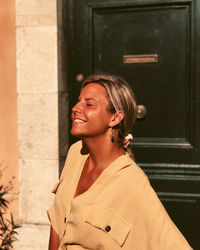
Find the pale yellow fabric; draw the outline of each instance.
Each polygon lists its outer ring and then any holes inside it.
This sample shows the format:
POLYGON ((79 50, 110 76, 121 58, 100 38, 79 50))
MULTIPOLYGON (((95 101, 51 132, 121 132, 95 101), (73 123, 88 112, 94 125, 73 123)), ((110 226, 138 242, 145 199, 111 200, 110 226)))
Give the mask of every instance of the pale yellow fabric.
POLYGON ((56 195, 54 204, 48 211, 49 218, 54 229, 58 234, 60 238, 60 245, 59 249, 76 250, 90 249, 95 250, 187 250, 191 249, 187 242, 171 220, 150 185, 148 179, 144 173, 130 158, 127 154, 120 157, 107 167, 98 178, 88 191, 73 199, 81 172, 88 155, 81 155, 80 151, 82 146, 80 141, 71 147, 68 153, 67 160, 60 179, 53 191, 56 195))

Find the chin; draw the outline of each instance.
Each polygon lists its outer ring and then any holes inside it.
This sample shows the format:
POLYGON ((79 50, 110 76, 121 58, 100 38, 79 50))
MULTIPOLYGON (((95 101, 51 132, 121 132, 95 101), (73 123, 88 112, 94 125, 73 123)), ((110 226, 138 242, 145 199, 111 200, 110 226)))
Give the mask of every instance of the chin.
POLYGON ((72 130, 70 132, 72 136, 74 136, 78 137, 79 135, 80 134, 72 130))
POLYGON ((77 138, 82 138, 83 136, 81 132, 80 131, 76 131, 76 130, 72 128, 70 132, 72 136, 79 137, 77 138))
POLYGON ((71 132, 70 132, 72 136, 77 137, 80 139, 82 139, 91 138, 92 136, 91 135, 87 133, 83 133, 82 131, 78 131, 73 129, 71 129, 71 132))

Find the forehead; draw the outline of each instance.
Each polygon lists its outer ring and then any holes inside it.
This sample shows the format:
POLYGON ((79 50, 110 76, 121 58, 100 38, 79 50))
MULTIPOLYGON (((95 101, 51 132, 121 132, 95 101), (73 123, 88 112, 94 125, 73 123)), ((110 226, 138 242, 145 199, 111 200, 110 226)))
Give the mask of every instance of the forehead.
POLYGON ((103 86, 97 83, 90 83, 87 85, 81 90, 80 97, 89 98, 89 97, 98 98, 107 98, 108 94, 106 88, 103 86))

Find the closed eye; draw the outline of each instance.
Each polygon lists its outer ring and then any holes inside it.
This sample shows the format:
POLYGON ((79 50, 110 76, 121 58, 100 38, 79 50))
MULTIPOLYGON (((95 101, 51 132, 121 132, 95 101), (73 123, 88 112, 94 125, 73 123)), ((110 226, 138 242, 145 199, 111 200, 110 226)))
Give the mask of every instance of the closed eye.
POLYGON ((87 108, 88 107, 95 106, 96 102, 97 101, 93 98, 86 98, 85 100, 87 108))
POLYGON ((86 106, 94 106, 94 104, 88 103, 86 103, 86 106))

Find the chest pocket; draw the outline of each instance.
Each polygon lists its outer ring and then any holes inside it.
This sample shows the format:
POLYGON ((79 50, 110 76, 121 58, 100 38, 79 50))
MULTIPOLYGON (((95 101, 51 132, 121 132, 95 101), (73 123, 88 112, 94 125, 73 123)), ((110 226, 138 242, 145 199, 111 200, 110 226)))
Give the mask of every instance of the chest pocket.
POLYGON ((114 213, 114 212, 100 206, 95 205, 92 209, 85 222, 99 229, 104 231, 106 233, 113 239, 122 247, 125 242, 132 227, 132 225, 130 224, 121 217, 114 213))
POLYGON ((61 178, 55 185, 53 188, 51 192, 56 194, 57 190, 59 186, 63 180, 63 178, 61 178))

